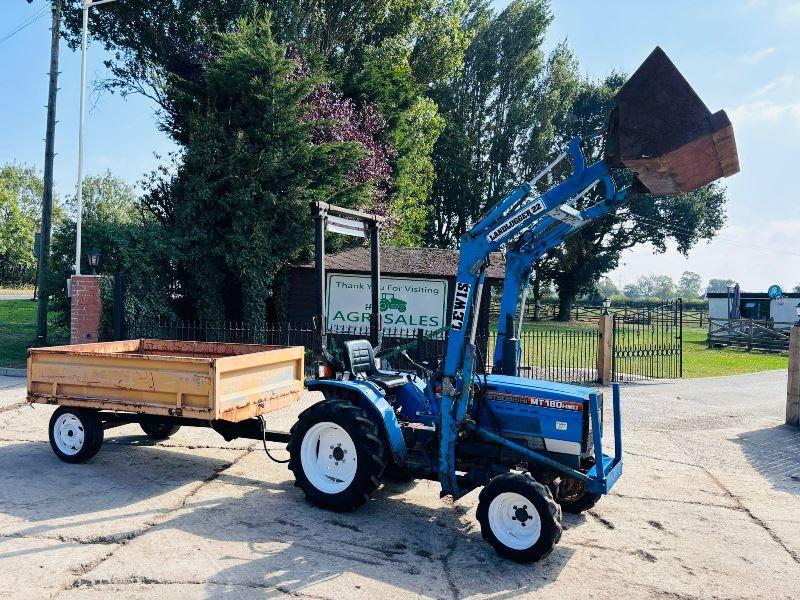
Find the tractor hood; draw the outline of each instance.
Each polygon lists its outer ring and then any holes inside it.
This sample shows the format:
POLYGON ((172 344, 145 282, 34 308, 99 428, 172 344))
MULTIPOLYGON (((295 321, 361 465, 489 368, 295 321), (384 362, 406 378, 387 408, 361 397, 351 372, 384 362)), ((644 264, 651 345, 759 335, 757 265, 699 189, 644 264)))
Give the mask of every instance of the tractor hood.
POLYGON ((529 378, 504 375, 493 375, 486 376, 487 391, 503 394, 508 394, 557 400, 580 401, 587 398, 594 390, 590 388, 529 378))
POLYGON ((615 98, 606 140, 605 161, 612 168, 626 168, 631 170, 650 193, 657 195, 676 195, 685 194, 715 180, 735 174, 739 171, 738 155, 732 125, 726 113, 721 110, 712 114, 662 49, 657 46, 619 91, 615 98))

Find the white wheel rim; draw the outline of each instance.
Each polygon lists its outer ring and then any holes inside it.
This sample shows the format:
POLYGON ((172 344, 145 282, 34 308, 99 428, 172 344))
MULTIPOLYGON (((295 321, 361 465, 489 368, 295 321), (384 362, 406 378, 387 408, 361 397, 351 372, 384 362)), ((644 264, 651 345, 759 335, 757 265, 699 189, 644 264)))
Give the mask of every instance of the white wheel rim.
POLYGON ((85 439, 85 434, 83 424, 78 417, 70 413, 64 413, 58 417, 53 428, 53 437, 57 447, 63 454, 71 456, 77 454, 83 447, 85 439))
POLYGON ((515 550, 523 550, 531 547, 537 542, 541 534, 541 520, 538 512, 532 502, 521 494, 510 492, 505 492, 496 496, 490 503, 488 511, 489 524, 493 534, 504 545, 515 550))
POLYGON ((312 426, 306 433, 301 443, 300 455, 303 471, 309 482, 322 492, 329 494, 336 494, 348 488, 355 478, 357 467, 357 454, 355 445, 350 436, 341 426, 331 422, 321 422, 312 426))

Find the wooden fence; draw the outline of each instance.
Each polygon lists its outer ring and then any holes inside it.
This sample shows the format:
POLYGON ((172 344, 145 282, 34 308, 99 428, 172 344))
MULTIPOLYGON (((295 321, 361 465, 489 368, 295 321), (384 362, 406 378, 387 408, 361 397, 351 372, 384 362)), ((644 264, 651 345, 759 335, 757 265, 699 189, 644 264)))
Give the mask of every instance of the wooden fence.
POLYGON ((790 329, 793 323, 745 319, 724 319, 710 318, 709 323, 708 344, 709 348, 723 346, 741 348, 749 351, 754 349, 771 352, 785 352, 789 350, 790 329))

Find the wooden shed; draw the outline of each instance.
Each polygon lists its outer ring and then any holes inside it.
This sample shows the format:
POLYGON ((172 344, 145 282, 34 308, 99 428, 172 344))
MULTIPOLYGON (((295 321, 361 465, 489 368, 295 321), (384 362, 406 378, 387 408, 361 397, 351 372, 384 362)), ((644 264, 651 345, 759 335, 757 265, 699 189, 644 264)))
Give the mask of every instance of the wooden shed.
MULTIPOLYGON (((449 324, 458 259, 458 250, 427 248, 401 248, 385 246, 381 248, 382 309, 384 316, 384 329, 393 327, 434 329, 449 324), (402 307, 407 298, 394 297, 393 290, 400 288, 394 282, 402 282, 403 289, 444 291, 442 302, 442 323, 438 318, 414 319, 413 306, 406 310, 392 312, 392 306, 402 307)), ((369 278, 370 270, 369 247, 361 246, 329 254, 326 258, 326 269, 329 279, 329 322, 336 324, 334 317, 339 311, 331 310, 336 303, 354 304, 348 295, 337 298, 337 286, 330 283, 332 277, 339 276, 337 282, 352 276, 354 285, 369 278)), ((288 299, 286 310, 286 320, 290 322, 309 322, 314 315, 314 263, 306 263, 291 268, 288 275, 288 299)), ((486 332, 489 324, 489 306, 492 287, 499 284, 505 275, 505 262, 502 253, 492 253, 486 273, 486 281, 481 301, 481 318, 478 331, 486 332)), ((363 307, 354 307, 355 311, 363 311, 363 307)))

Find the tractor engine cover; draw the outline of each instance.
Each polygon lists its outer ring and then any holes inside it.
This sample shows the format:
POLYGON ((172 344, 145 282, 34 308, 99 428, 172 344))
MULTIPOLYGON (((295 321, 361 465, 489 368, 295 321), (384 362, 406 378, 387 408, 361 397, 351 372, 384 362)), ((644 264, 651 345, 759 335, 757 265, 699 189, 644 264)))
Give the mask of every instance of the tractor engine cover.
POLYGON ((717 179, 735 174, 740 170, 732 124, 723 110, 712 114, 661 48, 657 47, 617 93, 606 140, 605 159, 610 168, 629 168, 650 193, 657 195, 684 195, 717 179))

